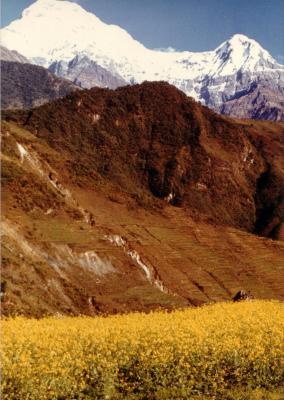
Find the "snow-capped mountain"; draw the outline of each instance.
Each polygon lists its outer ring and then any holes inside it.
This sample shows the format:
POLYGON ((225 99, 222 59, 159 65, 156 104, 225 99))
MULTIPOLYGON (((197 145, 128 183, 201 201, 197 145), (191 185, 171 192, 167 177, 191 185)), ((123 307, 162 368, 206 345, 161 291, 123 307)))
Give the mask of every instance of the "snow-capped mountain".
POLYGON ((225 103, 250 91, 252 83, 264 80, 268 85, 273 87, 274 104, 280 108, 280 119, 284 118, 282 101, 284 100, 284 66, 278 63, 255 41, 243 35, 237 34, 212 51, 197 53, 187 51, 179 52, 163 52, 146 48, 120 27, 106 24, 93 14, 88 12, 75 3, 63 0, 38 0, 23 12, 21 19, 14 21, 8 26, 2 29, 2 44, 12 50, 18 51, 35 63, 47 67, 55 63, 68 63, 78 56, 82 59, 86 57, 114 75, 123 78, 127 83, 158 80, 165 80, 175 85, 186 93, 217 111, 222 112, 225 103))
POLYGON ((3 61, 15 62, 24 63, 29 63, 29 61, 27 58, 20 54, 16 51, 12 51, 3 46, 0 45, 0 60, 3 61))
POLYGON ((68 62, 64 61, 56 61, 50 65, 49 70, 60 77, 63 77, 73 82, 81 87, 89 89, 96 86, 99 87, 106 87, 112 89, 114 89, 118 87, 127 85, 127 82, 122 78, 116 74, 110 72, 93 61, 86 56, 76 55, 72 60, 68 62))

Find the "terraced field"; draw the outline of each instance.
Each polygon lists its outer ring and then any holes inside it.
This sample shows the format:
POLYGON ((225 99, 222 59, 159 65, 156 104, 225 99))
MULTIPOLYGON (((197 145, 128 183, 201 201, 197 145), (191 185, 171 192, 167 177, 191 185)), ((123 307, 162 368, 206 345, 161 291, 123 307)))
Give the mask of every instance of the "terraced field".
POLYGON ((4 192, 3 197, 3 234, 2 253, 3 259, 2 286, 3 314, 49 315, 57 312, 67 314, 88 314, 125 312, 131 310, 148 310, 161 307, 169 309, 230 299, 240 289, 250 290, 256 298, 284 299, 284 242, 256 236, 243 231, 225 226, 210 224, 193 216, 190 210, 167 205, 164 201, 150 197, 145 197, 143 206, 138 207, 136 198, 107 181, 97 180, 95 185, 87 182, 75 185, 70 176, 62 166, 69 154, 60 153, 47 145, 46 141, 12 123, 5 123, 3 131, 3 152, 2 159, 4 192))

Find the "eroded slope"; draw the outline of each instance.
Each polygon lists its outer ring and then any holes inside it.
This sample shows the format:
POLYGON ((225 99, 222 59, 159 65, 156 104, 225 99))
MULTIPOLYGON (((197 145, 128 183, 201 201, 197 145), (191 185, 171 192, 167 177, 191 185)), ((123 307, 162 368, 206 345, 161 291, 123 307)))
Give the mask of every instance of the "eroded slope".
MULTIPOLYGON (((141 180, 140 172, 130 170, 135 155, 130 152, 124 155, 125 164, 120 165, 120 169, 111 170, 121 162, 122 150, 116 146, 118 156, 106 157, 103 170, 102 163, 107 151, 114 151, 110 141, 118 141, 125 131, 121 129, 118 136, 105 131, 106 143, 90 147, 88 132, 84 131, 86 137, 75 138, 64 126, 67 120, 72 128, 72 113, 65 115, 61 114, 63 141, 58 131, 49 129, 54 121, 49 105, 42 120, 38 119, 37 131, 32 132, 12 122, 3 124, 2 171, 3 192, 2 295, 4 314, 21 313, 38 316, 57 313, 88 314, 134 310, 147 310, 159 307, 174 308, 231 298, 236 291, 242 288, 249 290, 258 298, 274 298, 283 299, 283 242, 259 237, 231 227, 213 224, 200 217, 188 206, 174 207, 161 196, 154 197, 149 190, 149 174, 141 180), (43 130, 43 120, 47 126, 43 130), (81 146, 86 138, 86 146, 81 146)), ((38 109, 31 113, 29 123, 32 127, 38 109)), ((113 116, 114 127, 118 118, 113 116)), ((56 104, 60 111, 62 102, 56 104)), ((97 129, 98 120, 92 126, 97 129)), ((126 139, 121 139, 121 147, 126 139)))

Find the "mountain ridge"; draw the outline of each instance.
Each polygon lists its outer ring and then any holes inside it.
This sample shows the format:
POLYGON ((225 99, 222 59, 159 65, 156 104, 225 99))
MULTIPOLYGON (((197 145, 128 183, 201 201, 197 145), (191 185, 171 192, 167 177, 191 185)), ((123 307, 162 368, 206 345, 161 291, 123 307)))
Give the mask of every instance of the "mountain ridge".
POLYGON ((83 88, 89 89, 93 87, 106 87, 112 89, 122 86, 127 85, 127 83, 123 78, 116 74, 112 74, 104 68, 100 67, 97 63, 91 60, 86 56, 80 56, 76 55, 72 60, 68 62, 61 61, 52 63, 49 67, 48 70, 60 77, 67 79, 73 82, 77 85, 83 88))
POLYGON ((250 290, 255 297, 283 300, 283 198, 281 191, 284 181, 283 170, 284 124, 265 121, 242 121, 219 115, 199 104, 166 82, 140 84, 113 90, 99 88, 79 91, 29 111, 3 111, 2 138, 3 225, 2 258, 2 309, 4 315, 24 314, 37 317, 59 313, 72 315, 85 314, 90 315, 180 308, 229 299, 239 290, 250 290))
POLYGON ((56 76, 46 69, 42 67, 24 62, 7 61, 1 60, 1 109, 31 108, 67 95, 73 91, 80 90, 80 87, 65 79, 56 76))
POLYGON ((255 127, 251 122, 238 121, 218 115, 209 109, 200 105, 173 86, 165 82, 146 82, 140 85, 126 86, 113 90, 93 88, 70 95, 66 98, 43 106, 28 112, 3 113, 3 116, 19 122, 48 140, 57 148, 68 148, 79 151, 84 160, 79 162, 71 171, 86 169, 85 161, 89 160, 93 170, 124 187, 134 191, 137 184, 143 192, 146 189, 160 199, 167 199, 173 205, 189 207, 213 222, 224 224, 269 236, 281 226, 283 202, 281 192, 284 182, 281 166, 283 162, 283 124, 277 125, 278 132, 274 138, 264 126, 255 127), (258 184, 267 173, 267 178, 263 189, 266 194, 258 194, 258 184), (231 206, 231 194, 237 192, 235 207, 231 206), (93 157, 89 154, 92 147, 94 151, 93 157), (86 150, 86 157, 82 156, 86 150), (128 154, 127 161, 124 154, 128 154))
POLYGON ((29 60, 21 54, 16 51, 12 51, 1 45, 0 46, 0 60, 3 61, 17 62, 24 63, 29 63, 29 60))
MULTIPOLYGON (((12 22, 9 26, 2 29, 3 42, 9 41, 11 47, 13 35, 15 39, 18 35, 17 31, 22 33, 27 41, 26 45, 22 47, 22 53, 29 52, 29 58, 33 58, 32 53, 36 57, 45 57, 49 54, 46 67, 50 65, 51 62, 60 60, 68 61, 76 55, 87 50, 89 46, 91 51, 101 44, 97 42, 104 36, 106 41, 102 50, 105 52, 112 52, 119 57, 125 57, 126 51, 142 51, 142 54, 145 58, 147 52, 152 58, 155 53, 165 59, 174 59, 178 56, 177 61, 180 61, 179 57, 190 57, 195 55, 198 62, 207 61, 201 58, 211 55, 211 66, 214 65, 213 59, 219 54, 221 59, 226 58, 226 61, 234 61, 238 69, 245 63, 251 62, 250 67, 260 69, 265 67, 273 69, 279 69, 283 70, 284 66, 276 62, 267 51, 262 48, 256 41, 242 34, 235 34, 228 40, 219 45, 215 50, 196 53, 186 51, 165 53, 165 52, 148 49, 136 40, 132 38, 130 34, 120 27, 106 24, 93 14, 85 10, 77 4, 68 1, 50 0, 38 0, 22 12, 22 19, 12 22), (54 21, 54 30, 52 38, 43 38, 43 43, 40 43, 41 51, 36 51, 35 45, 27 48, 27 42, 39 45, 36 38, 29 37, 29 31, 25 25, 28 23, 24 19, 34 19, 35 25, 32 29, 37 29, 38 22, 48 25, 48 21, 44 20, 53 17, 57 17, 57 21, 54 21), (49 50, 51 41, 62 43, 63 40, 67 41, 66 54, 58 58, 58 50, 52 46, 49 50), (62 38, 58 37, 56 30, 60 28, 62 15, 68 15, 71 19, 69 26, 65 26, 62 32, 62 38), (77 38, 71 36, 69 39, 71 45, 76 44, 76 49, 68 53, 68 33, 71 35, 79 34, 77 38), (96 28, 98 31, 94 39, 89 38, 85 35, 96 28), (120 47, 113 49, 109 42, 120 47), (84 35, 85 42, 79 43, 84 35), (258 52, 262 55, 260 61, 258 52), (118 45, 124 40, 125 44, 118 45), (228 53, 235 53, 228 57, 228 53), (87 24, 82 26, 82 22, 87 24)), ((217 68, 223 69, 224 66, 222 62, 217 68)), ((134 54, 134 59, 137 55, 141 62, 141 55, 134 54)), ((14 42, 14 45, 19 46, 18 42, 14 42)), ((191 78, 192 75, 188 75, 186 78, 191 78)), ((149 75, 145 77, 149 80, 149 75)), ((220 69, 217 74, 220 75, 220 69)), ((189 74, 193 74, 192 70, 189 74)), ((142 65, 145 67, 146 63, 142 65)))
POLYGON ((13 22, 9 26, 2 29, 2 41, 8 48, 20 51, 34 63, 48 67, 53 63, 69 63, 76 57, 86 57, 114 76, 118 76, 128 83, 140 83, 146 80, 151 81, 165 80, 182 90, 187 94, 218 112, 229 112, 230 106, 226 107, 226 102, 238 92, 243 92, 243 102, 240 106, 240 116, 250 118, 264 114, 267 119, 283 120, 284 66, 276 62, 256 41, 241 34, 236 34, 230 39, 224 42, 212 51, 197 53, 187 51, 179 52, 165 52, 148 49, 130 36, 128 32, 118 26, 106 24, 93 14, 86 11, 77 4, 68 1, 50 0, 38 0, 24 11, 21 19, 13 22), (249 90, 250 84, 260 80, 273 88, 268 98, 264 97, 262 104, 256 104, 253 110, 244 115, 245 105, 248 100, 245 93, 249 90), (50 20, 53 20, 53 27, 50 31, 50 20), (43 36, 42 31, 48 33, 43 36), (271 106, 271 102, 276 106, 271 106))

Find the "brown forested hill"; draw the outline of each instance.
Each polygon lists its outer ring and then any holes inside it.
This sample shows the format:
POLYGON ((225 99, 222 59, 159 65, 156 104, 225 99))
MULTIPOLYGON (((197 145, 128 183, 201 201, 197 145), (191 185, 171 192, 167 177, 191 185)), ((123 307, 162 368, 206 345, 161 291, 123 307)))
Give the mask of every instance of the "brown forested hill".
POLYGON ((228 225, 269 236, 274 234, 279 228, 283 214, 284 160, 284 124, 278 123, 246 121, 242 122, 218 115, 197 103, 172 86, 166 83, 146 83, 140 85, 124 87, 113 91, 105 89, 95 89, 76 93, 66 98, 35 109, 30 112, 8 117, 18 121, 44 139, 56 150, 68 151, 71 157, 65 168, 71 173, 73 181, 84 179, 91 185, 90 172, 114 183, 127 192, 137 195, 152 194, 158 198, 165 199, 173 205, 185 207, 215 223, 228 225))
POLYGON ((147 310, 159 307, 170 308, 229 299, 240 289, 251 290, 256 297, 284 299, 283 272, 284 242, 257 236, 253 232, 268 236, 281 236, 281 223, 283 216, 283 123, 239 121, 220 116, 201 106, 167 83, 145 83, 140 85, 112 90, 98 89, 77 92, 65 98, 29 111, 4 112, 2 158, 3 205, 2 293, 4 314, 23 312, 32 316, 58 312, 71 314, 147 310))

